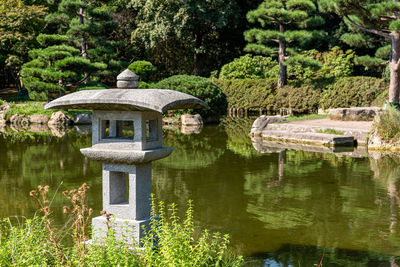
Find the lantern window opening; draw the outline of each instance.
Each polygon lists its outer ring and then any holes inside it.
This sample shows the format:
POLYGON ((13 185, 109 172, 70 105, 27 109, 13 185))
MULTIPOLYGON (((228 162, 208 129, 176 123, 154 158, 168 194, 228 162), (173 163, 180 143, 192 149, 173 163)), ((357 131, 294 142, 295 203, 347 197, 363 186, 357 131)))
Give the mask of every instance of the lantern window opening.
POLYGON ((101 138, 102 140, 113 139, 118 139, 133 140, 134 138, 135 132, 134 125, 134 121, 130 120, 101 120, 100 124, 101 126, 101 138))
POLYGON ((146 141, 157 141, 158 139, 158 120, 156 119, 152 119, 154 120, 146 120, 146 141))
POLYGON ((110 205, 129 205, 129 173, 125 172, 110 171, 110 180, 109 187, 110 185, 109 192, 110 196, 109 197, 110 201, 110 205))

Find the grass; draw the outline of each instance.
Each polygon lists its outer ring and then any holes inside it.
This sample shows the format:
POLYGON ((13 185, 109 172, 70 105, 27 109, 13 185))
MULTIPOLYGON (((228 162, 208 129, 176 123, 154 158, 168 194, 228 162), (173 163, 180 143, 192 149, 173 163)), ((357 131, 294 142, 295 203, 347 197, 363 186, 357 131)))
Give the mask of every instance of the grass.
POLYGON ((400 111, 396 108, 393 106, 388 104, 386 108, 379 117, 379 120, 375 123, 376 133, 382 140, 391 142, 392 141, 400 141, 400 111))
POLYGON ((308 120, 319 119, 323 119, 328 118, 329 115, 321 114, 309 114, 311 115, 299 116, 290 116, 285 119, 287 120, 279 123, 287 123, 295 121, 308 120))
MULTIPOLYGON (((8 118, 14 115, 19 114, 27 116, 36 114, 39 115, 46 115, 51 116, 51 114, 59 110, 48 110, 44 109, 46 102, 25 101, 27 102, 11 102, 10 105, 10 110, 7 114, 7 118, 8 118)), ((87 113, 91 113, 91 111, 87 110, 69 110, 67 111, 63 110, 63 112, 72 117, 73 117, 77 114, 87 113)))
POLYGON ((339 135, 343 135, 345 134, 341 131, 333 129, 325 129, 323 130, 321 129, 316 132, 320 133, 331 134, 339 135))
POLYGON ((38 114, 41 115, 50 115, 54 112, 51 110, 45 110, 44 107, 45 103, 43 102, 29 102, 17 103, 13 102, 11 103, 10 104, 10 110, 7 114, 7 116, 12 116, 17 114, 28 115, 38 114))

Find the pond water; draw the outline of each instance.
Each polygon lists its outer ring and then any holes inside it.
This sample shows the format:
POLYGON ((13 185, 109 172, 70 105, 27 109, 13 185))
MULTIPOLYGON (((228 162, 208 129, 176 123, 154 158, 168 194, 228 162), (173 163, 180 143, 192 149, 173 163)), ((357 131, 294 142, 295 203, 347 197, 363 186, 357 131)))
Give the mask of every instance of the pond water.
MULTIPOLYGON (((290 149, 280 153, 261 153, 256 150, 247 135, 251 124, 251 120, 235 119, 227 120, 217 126, 207 126, 198 134, 186 135, 177 130, 165 130, 164 135, 164 145, 176 148, 171 156, 153 163, 153 192, 157 199, 169 203, 177 203, 183 216, 187 201, 192 198, 195 208, 195 226, 230 234, 232 250, 245 256, 247 266, 315 266, 323 259, 324 266, 396 266, 400 261, 400 229, 399 219, 400 199, 400 160, 392 155, 367 157, 345 157, 340 154, 308 152, 290 149)), ((37 205, 29 196, 29 191, 40 185, 48 184, 54 189, 60 186, 60 191, 78 187, 85 181, 90 187, 89 203, 97 215, 101 209, 101 163, 86 160, 79 152, 80 148, 91 146, 91 135, 84 130, 72 130, 60 138, 49 133, 40 133, 6 131, 0 134, 0 218, 12 216, 32 216, 37 210, 37 205)), ((57 223, 61 224, 67 218, 61 213, 64 202, 62 194, 57 194, 51 206, 57 223)))

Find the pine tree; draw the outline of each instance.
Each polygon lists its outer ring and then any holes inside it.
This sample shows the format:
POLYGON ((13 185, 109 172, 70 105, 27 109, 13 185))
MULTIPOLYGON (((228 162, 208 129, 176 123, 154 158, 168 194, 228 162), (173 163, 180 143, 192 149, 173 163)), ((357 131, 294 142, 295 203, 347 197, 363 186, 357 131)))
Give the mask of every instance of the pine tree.
POLYGON ((29 53, 33 60, 24 65, 22 71, 24 78, 24 83, 29 92, 32 99, 38 99, 43 100, 49 98, 50 94, 55 93, 61 94, 70 88, 76 87, 80 84, 89 82, 92 74, 100 75, 102 77, 109 75, 114 69, 121 70, 121 62, 111 59, 117 57, 114 47, 115 43, 107 39, 110 34, 118 25, 112 21, 111 15, 105 11, 106 7, 102 6, 96 6, 98 1, 89 2, 85 1, 62 0, 58 5, 57 10, 46 17, 47 26, 52 32, 56 31, 58 34, 40 34, 37 39, 44 49, 33 50, 29 53))
POLYGON ((66 35, 46 35, 42 34, 37 37, 39 43, 46 48, 31 50, 29 53, 33 60, 23 65, 22 69, 22 73, 24 85, 29 93, 29 97, 34 100, 47 100, 54 94, 62 95, 67 89, 73 85, 78 84, 84 80, 83 72, 90 73, 102 68, 107 67, 102 63, 92 63, 87 59, 83 59, 80 55, 80 50, 65 44, 68 39, 66 35))
MULTIPOLYGON (((245 51, 263 54, 278 54, 279 68, 278 88, 284 86, 287 82, 287 67, 285 63, 289 55, 294 56, 297 54, 295 50, 288 48, 288 45, 294 42, 298 42, 299 46, 306 43, 314 38, 322 36, 323 32, 314 30, 304 30, 315 28, 323 24, 324 20, 318 16, 313 16, 316 9, 315 4, 309 0, 266 0, 261 3, 257 9, 248 12, 247 18, 251 23, 259 22, 263 29, 255 28, 245 32, 245 40, 250 43, 245 47, 245 51), (279 46, 278 51, 274 48, 275 44, 279 46)), ((308 60, 303 60, 298 57, 296 61, 313 65, 315 63, 308 60)))
MULTIPOLYGON (((358 33, 360 30, 366 33, 374 35, 384 39, 390 46, 390 54, 389 65, 390 75, 389 98, 389 102, 395 104, 399 104, 400 68, 400 2, 388 0, 382 1, 367 1, 345 0, 322 0, 320 3, 323 11, 333 11, 344 18, 345 21, 353 33, 343 37, 351 44, 366 42, 364 36, 358 33)), ((364 60, 364 64, 379 64, 383 62, 377 58, 387 55, 388 47, 378 49, 375 58, 362 57, 360 63, 364 60)))

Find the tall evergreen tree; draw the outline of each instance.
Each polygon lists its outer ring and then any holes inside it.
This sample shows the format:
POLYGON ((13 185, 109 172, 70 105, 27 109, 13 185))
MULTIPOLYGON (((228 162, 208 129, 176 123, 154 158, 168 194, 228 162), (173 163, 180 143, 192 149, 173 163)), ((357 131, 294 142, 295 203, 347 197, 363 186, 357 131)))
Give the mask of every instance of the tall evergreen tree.
MULTIPOLYGON (((344 38, 351 44, 366 42, 366 37, 356 32, 361 30, 367 33, 378 36, 390 44, 390 54, 389 65, 390 75, 389 98, 390 103, 399 104, 400 68, 400 3, 392 0, 374 1, 368 0, 364 1, 348 0, 321 0, 320 3, 323 10, 328 11, 333 11, 342 16, 354 34, 347 34, 344 38)), ((365 64, 381 63, 384 61, 378 59, 378 56, 384 56, 387 51, 388 47, 378 50, 375 59, 366 57, 361 59, 365 64)))
POLYGON ((96 5, 100 4, 95 1, 85 1, 63 0, 59 2, 56 12, 50 13, 46 18, 47 25, 52 31, 56 31, 58 34, 43 34, 38 37, 38 40, 44 48, 30 52, 33 60, 24 65, 23 71, 25 84, 26 88, 30 91, 30 97, 38 99, 47 99, 52 91, 61 93, 70 88, 80 84, 89 82, 91 74, 96 73, 104 76, 109 72, 107 64, 111 67, 121 70, 121 62, 111 59, 115 55, 114 44, 112 40, 106 39, 117 26, 113 21, 109 13, 105 11, 105 7, 96 5))
MULTIPOLYGON (((315 4, 309 0, 266 0, 261 3, 257 9, 248 12, 247 19, 253 23, 259 22, 263 29, 255 28, 245 32, 245 40, 250 43, 245 47, 245 51, 263 54, 278 54, 279 68, 278 88, 284 86, 287 82, 287 67, 285 63, 289 55, 296 56, 296 51, 287 47, 291 42, 298 42, 299 46, 306 43, 314 38, 323 36, 321 31, 312 30, 324 23, 324 20, 319 16, 314 15, 316 8, 315 4), (278 45, 278 50, 273 46, 278 45)), ((298 57, 297 61, 307 64, 316 64, 307 60, 302 60, 298 57)))

